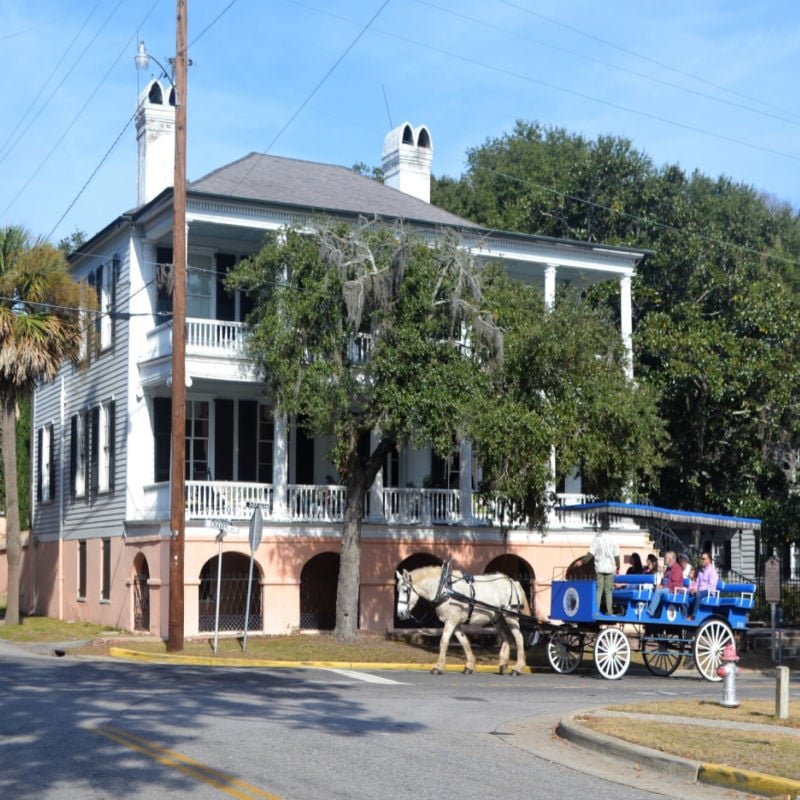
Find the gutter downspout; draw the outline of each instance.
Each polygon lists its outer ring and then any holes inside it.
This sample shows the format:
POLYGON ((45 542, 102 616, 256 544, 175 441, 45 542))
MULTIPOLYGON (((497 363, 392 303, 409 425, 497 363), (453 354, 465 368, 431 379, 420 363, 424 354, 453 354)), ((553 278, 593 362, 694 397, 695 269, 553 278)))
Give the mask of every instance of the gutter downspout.
POLYGON ((62 375, 60 394, 60 436, 59 459, 59 524, 57 570, 57 580, 58 620, 64 620, 64 581, 63 558, 64 544, 63 540, 64 528, 64 465, 65 431, 65 405, 66 401, 64 377, 62 375))

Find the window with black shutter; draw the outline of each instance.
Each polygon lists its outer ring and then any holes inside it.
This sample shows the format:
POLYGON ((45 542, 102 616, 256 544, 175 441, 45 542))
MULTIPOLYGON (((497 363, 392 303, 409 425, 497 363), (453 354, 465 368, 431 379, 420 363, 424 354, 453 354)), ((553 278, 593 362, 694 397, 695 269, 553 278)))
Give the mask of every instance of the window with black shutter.
POLYGON ((155 397, 153 401, 153 427, 155 460, 154 467, 154 482, 160 482, 169 481, 170 477, 171 423, 171 399, 155 397))
POLYGON ((169 276, 172 270, 173 258, 172 248, 162 247, 158 247, 156 253, 157 264, 155 265, 156 293, 156 313, 163 316, 158 322, 165 322, 172 313, 172 302, 171 283, 169 276))

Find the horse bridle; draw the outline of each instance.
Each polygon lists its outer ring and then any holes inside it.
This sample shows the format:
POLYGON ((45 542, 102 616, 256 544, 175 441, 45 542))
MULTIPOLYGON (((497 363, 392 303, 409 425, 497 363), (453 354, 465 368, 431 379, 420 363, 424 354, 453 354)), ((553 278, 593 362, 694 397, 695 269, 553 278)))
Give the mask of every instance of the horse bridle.
POLYGON ((410 606, 412 593, 416 593, 411 580, 404 574, 399 573, 401 585, 398 590, 398 618, 402 620, 414 619, 410 606), (401 600, 404 606, 404 610, 400 611, 401 600))

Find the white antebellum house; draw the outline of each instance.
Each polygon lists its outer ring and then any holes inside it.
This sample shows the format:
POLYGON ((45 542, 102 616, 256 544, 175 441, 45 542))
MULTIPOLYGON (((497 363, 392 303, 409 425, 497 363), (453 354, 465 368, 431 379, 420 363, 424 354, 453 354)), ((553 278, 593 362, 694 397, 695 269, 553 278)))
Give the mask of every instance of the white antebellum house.
MULTIPOLYGON (((343 493, 327 455, 330 440, 308 438, 292 419, 275 412, 242 348, 248 297, 224 290, 222 280, 233 265, 259 249, 265 234, 324 215, 348 221, 363 215, 403 221, 425 235, 451 228, 479 260, 500 259, 513 277, 541 286, 548 304, 562 282, 582 286, 602 281, 619 282, 623 341, 631 348, 631 279, 642 251, 487 230, 430 204, 431 133, 406 123, 387 134, 383 149, 384 185, 342 167, 252 153, 188 184, 187 219, 185 635, 213 630, 219 544, 206 519, 230 518, 237 529, 222 542, 221 629, 242 630, 248 567, 250 502, 265 503, 263 538, 255 554, 255 585, 249 614, 251 630, 272 633, 333 627, 343 493)), ((97 293, 100 314, 87 316, 87 349, 81 366, 64 366, 56 379, 37 388, 34 399, 34 486, 33 539, 26 552, 24 610, 167 635, 168 593, 171 343, 172 179, 175 115, 168 88, 152 80, 138 100, 138 206, 112 219, 70 261, 73 277, 86 280, 97 293)), ((534 595, 538 614, 548 614, 548 584, 555 571, 585 552, 593 534, 593 521, 576 513, 553 518, 547 532, 502 528, 471 499, 479 467, 465 441, 457 458, 445 463, 426 449, 400 449, 390 457, 370 492, 363 536, 359 623, 366 631, 394 628, 394 570, 452 559, 458 567, 474 573, 500 569, 521 578, 534 595)), ((650 550, 648 533, 624 518, 613 526, 624 553, 650 550)), ((559 488, 566 503, 582 499, 578 478, 559 488)))

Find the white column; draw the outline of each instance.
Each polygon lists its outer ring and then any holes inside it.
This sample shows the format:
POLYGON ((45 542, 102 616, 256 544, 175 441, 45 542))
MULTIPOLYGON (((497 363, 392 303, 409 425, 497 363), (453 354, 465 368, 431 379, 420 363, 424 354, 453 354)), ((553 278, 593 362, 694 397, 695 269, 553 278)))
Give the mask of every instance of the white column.
MULTIPOLYGON (((379 469, 373 483, 369 489, 369 513, 368 520, 376 522, 385 522, 385 517, 383 501, 383 469, 379 469)), ((370 452, 374 452, 381 439, 381 432, 374 428, 370 433, 370 452)))
POLYGON ((545 280, 544 293, 545 305, 548 310, 554 308, 556 293, 556 277, 557 267, 553 264, 548 264, 545 269, 545 280))
MULTIPOLYGON (((545 305, 548 310, 552 310, 554 308, 556 296, 556 277, 557 267, 553 264, 548 264, 545 270, 545 305)), ((556 485, 555 481, 556 469, 556 456, 555 447, 551 447, 549 463, 550 479, 547 488, 547 493, 553 497, 556 492, 556 485)), ((550 524, 554 524, 555 520, 555 515, 551 514, 550 524)))
POLYGON ((273 517, 281 519, 288 516, 287 500, 288 482, 288 419, 286 414, 275 409, 273 413, 274 426, 273 435, 273 517))
POLYGON ((631 290, 632 280, 632 275, 626 275, 620 278, 620 304, 621 334, 626 353, 626 362, 625 367, 626 373, 629 379, 633 378, 632 330, 632 294, 631 290))
POLYGON ((465 523, 470 523, 473 521, 472 506, 472 443, 467 440, 460 441, 459 460, 459 485, 460 499, 461 521, 465 523))

